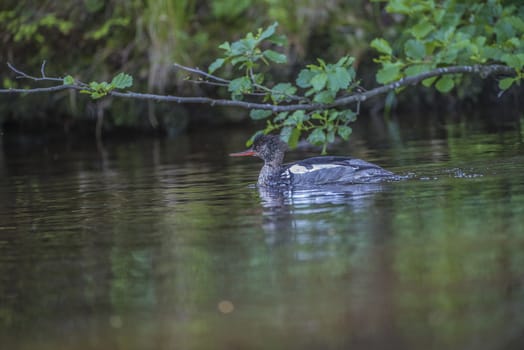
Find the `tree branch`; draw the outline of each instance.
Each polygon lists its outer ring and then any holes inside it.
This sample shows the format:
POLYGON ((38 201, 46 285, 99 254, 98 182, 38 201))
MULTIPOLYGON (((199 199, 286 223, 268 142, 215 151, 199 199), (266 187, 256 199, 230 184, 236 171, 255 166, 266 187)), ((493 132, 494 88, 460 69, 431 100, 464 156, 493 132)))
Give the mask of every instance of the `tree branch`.
POLYGON ((337 107, 357 102, 362 102, 368 99, 376 96, 403 87, 411 85, 415 85, 429 78, 451 74, 460 74, 469 73, 478 74, 483 78, 496 74, 515 75, 515 69, 502 65, 473 65, 471 66, 454 66, 439 68, 423 73, 401 79, 392 83, 382 86, 373 89, 362 93, 353 94, 353 95, 340 98, 326 107, 329 108, 337 107))
POLYGON ((224 84, 229 84, 231 80, 224 79, 208 73, 197 68, 193 68, 174 63, 173 65, 177 68, 193 73, 197 74, 224 84))
POLYGON ((19 75, 15 78, 17 79, 21 79, 25 78, 30 79, 36 81, 56 81, 61 82, 64 80, 60 78, 51 78, 46 76, 45 73, 45 67, 46 61, 43 61, 41 68, 41 73, 42 77, 40 78, 32 76, 29 75, 15 68, 12 64, 8 62, 7 64, 9 68, 13 71, 19 75))
POLYGON ((27 94, 47 92, 54 92, 64 90, 79 90, 83 89, 79 86, 73 85, 59 85, 57 86, 46 87, 38 88, 26 89, 20 88, 16 88, 0 89, 0 93, 5 93, 9 94, 12 93, 27 94))
MULTIPOLYGON (((341 97, 329 104, 311 103, 303 103, 282 105, 223 99, 216 99, 205 97, 188 97, 129 92, 110 91, 108 95, 120 98, 151 100, 161 102, 173 102, 183 104, 208 104, 212 106, 221 106, 238 107, 248 109, 256 109, 269 110, 275 113, 282 112, 290 112, 298 110, 311 111, 342 107, 354 103, 358 104, 371 98, 409 85, 415 85, 428 78, 451 74, 478 74, 483 78, 495 74, 514 75, 515 71, 510 67, 502 65, 471 65, 469 66, 454 66, 436 69, 413 76, 404 78, 389 84, 363 92, 358 92, 349 96, 341 97)), ((77 90, 85 89, 85 83, 78 82, 74 85, 62 85, 49 87, 29 89, 0 89, 0 93, 32 93, 51 92, 70 89, 77 90)), ((42 77, 33 77, 17 69, 8 63, 9 68, 18 74, 18 78, 25 78, 37 81, 51 81, 63 83, 63 79, 46 77, 44 73, 44 63, 41 69, 42 77)), ((229 83, 229 81, 212 75, 200 70, 175 64, 175 66, 190 72, 202 75, 219 83, 229 83)))

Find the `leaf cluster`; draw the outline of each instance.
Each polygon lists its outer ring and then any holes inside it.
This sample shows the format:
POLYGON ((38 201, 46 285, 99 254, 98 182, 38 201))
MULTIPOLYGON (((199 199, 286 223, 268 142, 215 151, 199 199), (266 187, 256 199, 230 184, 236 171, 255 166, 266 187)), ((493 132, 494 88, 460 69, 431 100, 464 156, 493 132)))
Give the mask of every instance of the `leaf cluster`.
POLYGON ((78 85, 82 88, 81 93, 88 94, 93 99, 99 99, 105 96, 115 89, 125 89, 131 87, 133 84, 133 78, 128 74, 124 73, 120 73, 114 77, 111 82, 96 82, 94 81, 87 84, 77 81, 70 75, 65 76, 63 79, 63 85, 78 85))
MULTIPOLYGON (((392 45, 381 37, 370 43, 381 55, 374 61, 382 65, 376 76, 377 82, 384 84, 426 72, 433 69, 450 65, 467 65, 500 63, 516 69, 517 76, 502 79, 499 84, 500 89, 507 89, 514 83, 519 83, 524 76, 522 72, 524 65, 524 8, 512 5, 504 6, 502 0, 480 2, 447 0, 442 1, 430 0, 388 0, 386 9, 389 13, 400 15, 406 23, 404 35, 392 45)), ((433 86, 442 93, 450 92, 461 80, 461 76, 445 75, 424 80, 423 85, 433 86)), ((374 0, 379 3, 385 0, 374 0)))
MULTIPOLYGON (((350 109, 338 110, 334 108, 323 108, 319 106, 317 110, 309 111, 299 110, 291 112, 280 112, 266 122, 266 127, 263 132, 268 133, 280 129, 281 138, 292 147, 296 146, 303 133, 307 134, 307 141, 314 145, 322 146, 323 153, 325 153, 327 144, 334 142, 336 135, 345 140, 349 139, 352 129, 348 124, 355 121, 357 114, 350 109)), ((331 64, 319 59, 317 65, 311 64, 300 71, 294 85, 290 83, 282 83, 275 85, 277 92, 274 87, 270 93, 272 101, 277 103, 282 101, 274 96, 279 93, 282 86, 286 87, 288 93, 294 93, 299 89, 304 92, 300 99, 314 104, 327 105, 333 102, 340 93, 347 93, 353 90, 357 85, 355 78, 355 71, 353 67, 354 58, 345 55, 338 62, 331 64)), ((270 110, 251 110, 250 115, 252 119, 265 119, 274 115, 270 110)))
POLYGON ((223 58, 219 58, 212 63, 208 69, 209 75, 228 63, 243 72, 241 76, 228 82, 228 90, 234 100, 242 100, 247 96, 260 95, 264 101, 276 105, 280 105, 297 101, 305 105, 319 104, 318 110, 310 111, 298 110, 291 112, 274 113, 270 110, 253 109, 250 114, 251 118, 255 120, 266 119, 266 128, 261 132, 268 133, 279 130, 282 138, 292 147, 296 145, 304 132, 309 142, 323 147, 324 153, 328 143, 333 142, 337 135, 347 141, 351 133, 351 129, 348 124, 356 119, 356 113, 350 110, 340 111, 334 108, 325 107, 342 94, 351 92, 359 83, 355 80, 354 58, 349 56, 342 57, 335 63, 326 63, 323 59, 318 59, 316 64, 310 64, 300 71, 294 83, 288 82, 283 82, 270 86, 264 85, 265 78, 263 73, 260 69, 260 61, 265 64, 274 63, 279 64, 288 62, 286 56, 271 49, 261 49, 268 45, 281 46, 286 42, 285 38, 276 34, 277 22, 264 29, 259 29, 257 34, 248 33, 246 37, 232 43, 226 42, 219 47, 225 51, 223 58))

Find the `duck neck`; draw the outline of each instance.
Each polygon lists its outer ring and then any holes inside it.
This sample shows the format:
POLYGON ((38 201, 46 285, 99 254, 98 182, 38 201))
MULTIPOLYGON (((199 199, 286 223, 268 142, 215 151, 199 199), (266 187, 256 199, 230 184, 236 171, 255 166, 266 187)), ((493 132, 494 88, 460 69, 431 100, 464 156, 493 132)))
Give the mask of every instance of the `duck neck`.
POLYGON ((261 186, 272 186, 278 183, 278 179, 280 174, 280 166, 275 166, 271 164, 267 163, 266 162, 260 171, 260 173, 258 176, 258 185, 261 186))
POLYGON ((275 162, 276 161, 270 162, 265 162, 260 172, 258 180, 258 186, 273 186, 278 184, 280 176, 282 160, 275 162))

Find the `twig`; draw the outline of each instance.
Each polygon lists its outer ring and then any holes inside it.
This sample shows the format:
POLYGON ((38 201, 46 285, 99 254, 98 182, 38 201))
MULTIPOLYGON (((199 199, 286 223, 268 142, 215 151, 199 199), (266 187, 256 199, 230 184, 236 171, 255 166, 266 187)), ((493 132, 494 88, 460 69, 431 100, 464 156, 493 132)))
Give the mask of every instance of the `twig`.
POLYGON ((225 87, 226 87, 230 84, 224 83, 215 82, 204 80, 197 80, 191 79, 187 79, 183 81, 186 81, 195 84, 204 84, 212 86, 225 87))
POLYGON ((41 71, 42 77, 40 78, 32 76, 29 75, 15 68, 12 64, 8 62, 7 64, 10 69, 14 72, 18 74, 17 79, 21 79, 23 78, 30 79, 36 81, 57 81, 61 82, 64 80, 60 78, 52 78, 46 77, 44 71, 45 65, 45 61, 44 61, 41 67, 41 71))
POLYGON ((46 60, 43 60, 41 67, 41 74, 42 78, 46 78, 45 73, 45 68, 46 60))
POLYGON ((172 64, 177 68, 206 77, 210 79, 212 79, 221 83, 229 84, 231 81, 213 75, 196 68, 187 67, 176 63, 172 64))
POLYGON ((44 87, 40 88, 24 89, 16 88, 0 89, 0 93, 14 94, 15 93, 23 94, 27 94, 47 92, 54 92, 58 91, 71 89, 74 90, 82 90, 83 88, 79 86, 73 85, 57 85, 59 86, 44 87))

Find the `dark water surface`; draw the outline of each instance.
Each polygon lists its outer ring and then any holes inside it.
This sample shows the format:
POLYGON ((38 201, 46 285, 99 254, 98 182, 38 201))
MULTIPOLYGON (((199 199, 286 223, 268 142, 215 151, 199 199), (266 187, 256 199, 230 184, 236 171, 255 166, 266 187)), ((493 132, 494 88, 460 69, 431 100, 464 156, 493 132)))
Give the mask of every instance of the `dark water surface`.
MULTIPOLYGON (((524 349, 524 132, 518 119, 514 124, 494 127, 481 122, 454 122, 400 126, 394 123, 361 126, 368 136, 355 135, 349 145, 339 145, 332 154, 350 154, 382 165, 393 171, 411 176, 410 180, 394 183, 279 194, 260 192, 253 186, 261 163, 255 159, 229 159, 227 153, 241 150, 247 135, 239 132, 194 133, 171 140, 107 143, 103 154, 91 145, 81 147, 73 144, 30 146, 8 143, 0 151, 0 349, 303 349, 524 349)), ((287 155, 289 160, 313 155, 304 150, 287 155)))

